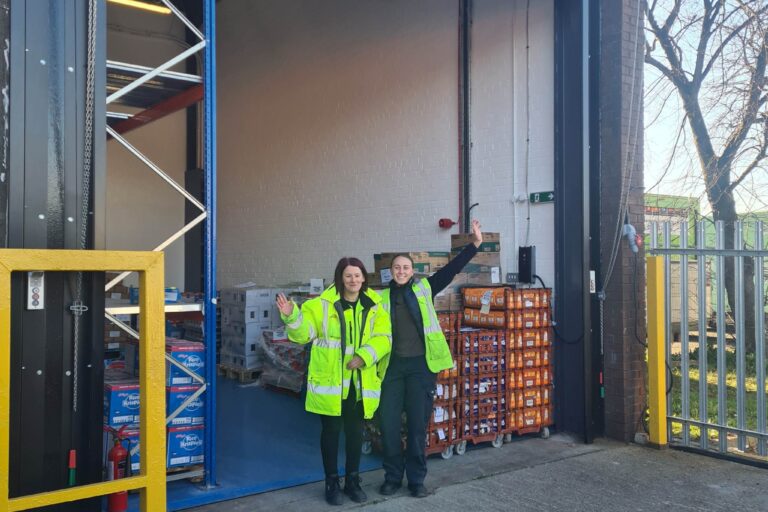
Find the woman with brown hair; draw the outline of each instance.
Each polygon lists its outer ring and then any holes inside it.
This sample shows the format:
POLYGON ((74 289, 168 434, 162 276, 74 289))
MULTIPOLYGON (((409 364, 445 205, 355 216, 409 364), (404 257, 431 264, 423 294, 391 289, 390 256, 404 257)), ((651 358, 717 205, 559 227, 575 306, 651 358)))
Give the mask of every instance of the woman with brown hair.
POLYGON ((282 294, 278 295, 276 301, 291 341, 302 344, 312 343, 307 382, 306 411, 320 415, 322 427, 321 436, 321 451, 326 479, 325 498, 330 505, 341 505, 343 501, 339 480, 338 459, 339 435, 343 427, 346 441, 345 483, 343 493, 359 504, 368 499, 360 485, 359 468, 362 446, 363 419, 371 419, 379 404, 381 392, 381 382, 376 364, 391 351, 391 327, 389 313, 381 306, 381 297, 375 292, 368 289, 366 268, 358 258, 346 257, 339 260, 334 275, 334 283, 318 297, 307 301, 299 308, 282 294))

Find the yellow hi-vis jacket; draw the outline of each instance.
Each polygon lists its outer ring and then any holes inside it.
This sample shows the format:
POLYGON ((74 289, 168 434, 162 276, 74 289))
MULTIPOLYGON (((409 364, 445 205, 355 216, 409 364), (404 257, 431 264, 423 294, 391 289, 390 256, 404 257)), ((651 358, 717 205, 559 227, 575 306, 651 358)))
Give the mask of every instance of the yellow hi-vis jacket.
POLYGON ((389 314, 381 305, 381 297, 371 290, 362 292, 354 310, 342 308, 339 294, 332 284, 319 297, 306 301, 300 309, 296 306, 290 315, 281 317, 286 324, 288 339, 299 344, 312 343, 308 372, 307 392, 305 409, 310 412, 332 416, 341 416, 342 402, 349 394, 350 382, 353 377, 358 400, 362 399, 365 419, 371 419, 379 405, 381 390, 381 379, 377 372, 377 363, 391 351, 391 324, 389 314), (356 354, 366 363, 364 367, 354 371, 347 369, 346 365, 356 354))
MULTIPOLYGON (((431 372, 438 373, 443 370, 453 368, 454 364, 452 355, 446 339, 441 327, 434 307, 430 285, 428 279, 415 279, 412 285, 412 289, 416 297, 421 315, 424 335, 426 364, 431 372)), ((391 308, 390 290, 386 289, 381 292, 384 309, 389 313, 391 308)), ((380 374, 383 378, 389 363, 389 355, 380 364, 380 374)))

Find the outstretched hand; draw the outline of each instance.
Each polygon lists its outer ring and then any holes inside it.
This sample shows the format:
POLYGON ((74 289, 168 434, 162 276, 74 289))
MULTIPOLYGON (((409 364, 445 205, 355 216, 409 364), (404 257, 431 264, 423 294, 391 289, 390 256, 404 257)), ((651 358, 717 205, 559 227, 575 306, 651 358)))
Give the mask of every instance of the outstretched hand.
POLYGON ((283 315, 288 316, 293 312, 294 308, 294 302, 288 299, 284 294, 281 293, 276 296, 276 304, 279 310, 283 315))
POLYGON ((472 233, 474 236, 473 244, 479 248, 483 241, 483 237, 480 224, 478 220, 472 220, 472 233))

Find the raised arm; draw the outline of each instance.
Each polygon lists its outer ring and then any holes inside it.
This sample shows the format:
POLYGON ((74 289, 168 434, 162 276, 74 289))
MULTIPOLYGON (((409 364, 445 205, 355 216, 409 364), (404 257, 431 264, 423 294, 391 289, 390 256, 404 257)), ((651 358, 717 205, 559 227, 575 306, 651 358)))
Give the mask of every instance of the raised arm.
POLYGON ((301 309, 291 300, 287 299, 284 294, 279 294, 276 298, 276 303, 281 315, 282 320, 286 326, 286 334, 291 341, 301 344, 305 344, 311 342, 317 338, 317 329, 314 316, 310 308, 305 307, 308 303, 304 304, 301 309))
POLYGON ((483 239, 480 222, 473 219, 472 224, 473 242, 469 244, 454 258, 444 267, 428 278, 432 292, 433 297, 449 285, 453 279, 477 253, 478 248, 482 243, 483 239))

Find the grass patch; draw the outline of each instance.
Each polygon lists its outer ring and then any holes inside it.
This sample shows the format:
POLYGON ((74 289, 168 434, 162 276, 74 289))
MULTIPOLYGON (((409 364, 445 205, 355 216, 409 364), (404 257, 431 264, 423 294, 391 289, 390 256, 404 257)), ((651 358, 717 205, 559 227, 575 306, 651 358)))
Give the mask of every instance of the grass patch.
MULTIPOLYGON (((744 420, 746 429, 757 430, 757 384, 755 355, 752 353, 745 356, 744 420)), ((718 407, 717 350, 711 346, 707 351, 706 395, 706 422, 718 424, 718 407)), ((724 425, 737 428, 737 398, 736 353, 726 349, 726 401, 724 425)), ((700 420, 700 390, 699 351, 697 347, 689 356, 689 418, 700 420)), ((670 364, 673 377, 673 387, 668 398, 671 405, 671 415, 684 417, 682 407, 681 384, 682 375, 680 354, 671 356, 670 364)), ((690 426, 690 435, 693 440, 700 440, 701 428, 694 426, 690 426)), ((682 436, 683 426, 678 423, 672 423, 672 435, 682 436)), ((718 431, 710 429, 708 437, 712 440, 718 440, 718 431)), ((768 384, 762 392, 768 391, 768 384)))

